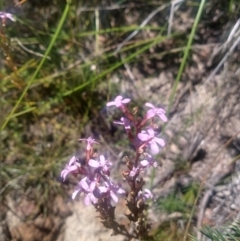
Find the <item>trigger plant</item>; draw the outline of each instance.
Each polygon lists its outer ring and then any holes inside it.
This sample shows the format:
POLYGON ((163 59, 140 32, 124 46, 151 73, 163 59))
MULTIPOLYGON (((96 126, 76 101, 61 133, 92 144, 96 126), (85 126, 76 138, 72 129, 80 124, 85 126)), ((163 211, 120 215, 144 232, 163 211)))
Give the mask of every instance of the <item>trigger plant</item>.
POLYGON ((149 235, 150 225, 147 221, 147 210, 149 206, 149 201, 154 200, 154 196, 150 190, 144 188, 145 183, 144 178, 147 174, 146 169, 151 168, 158 168, 158 162, 155 157, 165 145, 165 141, 159 135, 155 121, 158 117, 162 122, 167 122, 166 114, 164 109, 156 107, 150 103, 146 103, 146 113, 142 117, 138 115, 138 111, 131 111, 128 105, 131 100, 118 95, 113 101, 107 103, 107 107, 119 109, 122 113, 122 118, 113 122, 117 125, 123 126, 126 132, 127 138, 134 148, 134 155, 126 158, 126 163, 125 170, 121 172, 122 180, 114 181, 111 175, 111 167, 118 164, 114 160, 110 160, 101 153, 98 157, 94 150, 94 145, 100 145, 97 141, 91 137, 78 140, 86 143, 85 154, 85 161, 80 160, 77 156, 73 156, 62 171, 61 176, 64 181, 70 173, 77 179, 78 183, 72 195, 73 200, 78 195, 83 196, 84 205, 94 205, 102 222, 105 227, 113 230, 113 235, 121 234, 125 236, 129 239, 134 238, 148 240, 152 240, 149 235), (115 217, 115 208, 118 203, 120 197, 125 199, 127 211, 125 215, 128 220, 128 225, 119 224, 115 217))

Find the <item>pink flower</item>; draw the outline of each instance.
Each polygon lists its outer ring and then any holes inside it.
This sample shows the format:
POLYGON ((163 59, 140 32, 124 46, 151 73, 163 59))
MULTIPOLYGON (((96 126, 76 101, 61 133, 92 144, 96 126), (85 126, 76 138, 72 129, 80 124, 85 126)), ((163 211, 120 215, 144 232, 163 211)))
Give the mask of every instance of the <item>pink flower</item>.
POLYGON ((131 129, 130 124, 131 123, 127 118, 123 117, 121 117, 120 121, 114 121, 115 124, 123 125, 125 129, 126 130, 130 130, 131 129))
POLYGON ((130 99, 127 98, 125 99, 124 100, 122 96, 117 96, 114 101, 110 102, 107 103, 107 106, 111 106, 115 105, 117 107, 121 107, 125 105, 123 104, 126 104, 130 102, 130 99))
POLYGON ((133 165, 133 167, 129 174, 130 177, 134 177, 139 174, 140 170, 140 168, 138 167, 134 167, 133 165))
POLYGON ((139 191, 138 194, 137 199, 140 200, 140 199, 144 201, 145 202, 150 199, 153 199, 154 197, 150 190, 148 189, 143 190, 145 191, 139 191))
POLYGON ((156 115, 160 117, 164 122, 167 122, 167 118, 165 114, 166 113, 164 109, 160 108, 156 108, 153 104, 149 103, 146 103, 145 106, 146 106, 150 108, 151 108, 151 109, 147 111, 146 115, 146 119, 150 119, 154 117, 156 115))
POLYGON ((86 205, 90 205, 92 203, 97 203, 98 199, 95 197, 94 192, 96 187, 96 183, 95 181, 91 181, 86 177, 79 182, 77 189, 73 192, 72 197, 72 199, 74 199, 78 193, 85 193, 86 195, 84 199, 85 206, 86 205))
POLYGON ((144 168, 152 166, 156 168, 158 167, 158 165, 157 161, 154 160, 151 156, 152 155, 148 155, 148 158, 144 160, 140 161, 140 165, 144 168))
POLYGON ((92 148, 94 143, 95 144, 99 144, 99 143, 95 141, 96 140, 91 137, 90 137, 86 139, 85 138, 81 139, 78 140, 81 141, 86 141, 87 143, 87 149, 86 147, 87 151, 90 151, 92 148))
POLYGON ((149 145, 151 150, 153 154, 158 154, 160 150, 159 149, 158 145, 162 146, 162 148, 165 144, 164 140, 160 138, 156 137, 155 136, 154 130, 151 128, 150 128, 146 131, 142 131, 142 132, 138 134, 138 138, 142 141, 147 145, 149 145))
POLYGON ((3 19, 3 20, 8 18, 9 19, 14 22, 16 21, 12 14, 11 13, 1 12, 0 10, 0 18, 3 19))
POLYGON ((61 173, 61 176, 63 179, 64 182, 66 178, 69 173, 75 174, 80 173, 77 171, 81 168, 81 164, 78 161, 78 160, 74 155, 70 160, 68 164, 65 167, 61 173))
POLYGON ((89 160, 88 164, 93 167, 97 168, 101 168, 104 172, 106 172, 110 169, 109 168, 112 164, 111 162, 107 161, 103 155, 100 155, 99 160, 100 161, 96 161, 92 159, 89 160))
POLYGON ((111 198, 112 198, 115 203, 119 202, 118 201, 117 193, 118 194, 125 194, 125 192, 121 187, 120 185, 116 185, 110 182, 105 182, 105 186, 103 186, 99 187, 100 192, 102 193, 109 194, 111 198))

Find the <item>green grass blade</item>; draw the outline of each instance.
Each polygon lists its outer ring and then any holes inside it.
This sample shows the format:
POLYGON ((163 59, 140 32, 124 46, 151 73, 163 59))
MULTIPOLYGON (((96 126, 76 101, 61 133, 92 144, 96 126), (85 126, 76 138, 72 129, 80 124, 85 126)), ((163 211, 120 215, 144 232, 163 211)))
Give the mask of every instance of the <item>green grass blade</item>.
POLYGON ((196 32, 197 27, 200 20, 201 14, 202 14, 205 3, 205 0, 201 0, 201 1, 196 17, 190 34, 189 39, 187 44, 181 64, 179 68, 177 76, 172 89, 170 97, 169 102, 167 113, 169 113, 173 102, 177 87, 181 78, 183 72, 186 65, 187 60, 189 55, 189 51, 190 51, 194 36, 196 32))

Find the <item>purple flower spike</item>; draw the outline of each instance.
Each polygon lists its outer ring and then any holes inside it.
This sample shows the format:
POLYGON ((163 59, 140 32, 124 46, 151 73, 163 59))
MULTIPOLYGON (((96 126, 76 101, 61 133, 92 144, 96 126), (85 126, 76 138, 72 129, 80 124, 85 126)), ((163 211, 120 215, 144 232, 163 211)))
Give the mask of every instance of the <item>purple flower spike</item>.
POLYGON ((95 141, 96 140, 91 137, 90 137, 86 139, 85 138, 81 139, 78 140, 81 141, 86 141, 87 143, 87 149, 86 147, 87 151, 90 151, 92 148, 94 143, 95 144, 99 144, 99 143, 95 141))
POLYGON ((165 146, 165 143, 163 139, 156 137, 155 136, 154 130, 151 128, 150 128, 146 131, 142 131, 142 132, 138 134, 138 138, 145 143, 149 144, 150 146, 150 148, 153 154, 158 154, 160 150, 159 149, 158 145, 163 146, 161 147, 165 146))
POLYGON ((107 103, 107 106, 111 106, 115 105, 116 107, 120 107, 124 105, 125 104, 129 103, 130 101, 131 100, 127 98, 125 99, 124 100, 122 96, 117 96, 114 101, 110 102, 107 103))
POLYGON ((111 162, 107 161, 103 155, 100 155, 99 160, 100 161, 96 161, 92 159, 89 160, 88 164, 93 167, 97 168, 101 168, 104 172, 106 172, 110 169, 109 168, 112 164, 111 162))
POLYGON ((12 14, 11 13, 3 12, 0 11, 0 18, 4 20, 5 19, 7 18, 14 22, 16 21, 12 14))
POLYGON ((146 115, 146 119, 150 119, 157 115, 158 116, 165 122, 167 122, 167 118, 165 114, 166 113, 164 109, 160 108, 156 108, 153 104, 149 103, 146 103, 145 106, 150 107, 148 108, 152 108, 151 109, 147 111, 146 115))
POLYGON ((131 129, 130 124, 131 123, 127 118, 123 117, 121 117, 120 121, 114 121, 115 124, 123 125, 125 129, 126 130, 130 130, 131 129))

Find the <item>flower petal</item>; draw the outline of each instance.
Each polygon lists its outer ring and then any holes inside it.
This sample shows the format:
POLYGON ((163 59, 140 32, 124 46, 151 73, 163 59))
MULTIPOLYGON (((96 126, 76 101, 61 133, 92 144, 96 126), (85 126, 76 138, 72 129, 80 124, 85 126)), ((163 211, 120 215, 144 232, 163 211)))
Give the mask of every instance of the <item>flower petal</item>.
POLYGON ((152 193, 149 189, 145 189, 144 192, 144 197, 147 199, 152 199, 153 198, 153 194, 152 193))
POLYGON ((108 188, 103 186, 99 186, 98 188, 101 194, 102 193, 106 193, 108 190, 108 188))
POLYGON ((155 137, 154 140, 156 142, 163 147, 165 146, 165 141, 161 138, 159 138, 155 137))
POLYGON ((149 139, 150 138, 155 136, 154 130, 151 128, 150 127, 147 131, 149 135, 149 139))
POLYGON ((91 204, 90 195, 90 193, 86 195, 84 199, 85 206, 86 204, 87 206, 91 204))
POLYGON ((156 107, 152 104, 148 102, 144 104, 146 105, 145 106, 152 108, 154 108, 156 107))
POLYGON ((106 164, 106 160, 104 156, 102 155, 101 154, 99 158, 100 166, 104 166, 106 164))
POLYGON ((64 182, 67 176, 70 172, 69 170, 65 169, 61 172, 61 176, 63 179, 64 182))
POLYGON ((75 199, 76 195, 80 192, 78 191, 81 191, 80 187, 79 189, 76 189, 72 194, 72 199, 75 199))
POLYGON ((158 154, 159 152, 159 148, 157 144, 155 144, 157 143, 153 141, 150 143, 150 147, 153 154, 158 154))
POLYGON ((113 101, 111 102, 109 102, 105 105, 110 106, 115 105, 115 102, 113 101))
POLYGON ((88 164, 89 166, 97 168, 101 166, 100 165, 98 161, 91 159, 89 159, 88 164))
POLYGON ((90 192, 93 192, 96 186, 96 182, 94 181, 93 180, 90 184, 90 189, 89 187, 90 192))
POLYGON ((98 200, 94 195, 93 193, 89 193, 89 196, 92 203, 96 204, 98 200))
POLYGON ((127 98, 125 99, 123 99, 122 102, 123 103, 125 104, 130 102, 131 100, 127 98))
POLYGON ((77 156, 73 156, 73 158, 72 156, 69 162, 69 166, 70 166, 75 163, 77 158, 75 157, 77 156))
POLYGON ((114 202, 117 203, 118 202, 118 198, 113 191, 110 191, 110 195, 114 202))
POLYGON ((149 139, 149 135, 144 133, 140 133, 139 132, 138 137, 141 141, 147 141, 149 139))
POLYGON ((163 120, 161 121, 167 122, 168 119, 167 118, 165 114, 163 113, 157 113, 157 115, 163 120))
POLYGON ((144 160, 140 161, 140 164, 144 167, 148 166, 149 165, 149 161, 147 160, 144 160))
POLYGON ((82 188, 87 191, 89 191, 89 186, 87 182, 85 181, 87 181, 87 177, 86 177, 82 179, 81 179, 80 183, 79 183, 82 188))
POLYGON ((146 118, 149 119, 153 118, 155 115, 155 111, 153 109, 149 109, 151 110, 148 110, 146 114, 146 118))
POLYGON ((125 194, 126 193, 124 189, 120 188, 119 188, 117 192, 119 194, 125 194))

